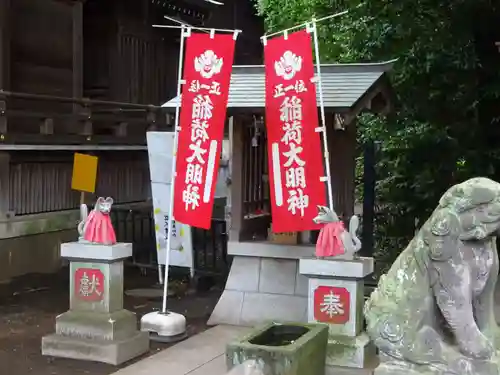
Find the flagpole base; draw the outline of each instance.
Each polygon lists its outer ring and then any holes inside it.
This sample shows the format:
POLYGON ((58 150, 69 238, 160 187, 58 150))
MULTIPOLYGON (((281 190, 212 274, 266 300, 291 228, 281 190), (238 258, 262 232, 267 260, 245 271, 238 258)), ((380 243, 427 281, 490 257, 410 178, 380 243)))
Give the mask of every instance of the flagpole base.
POLYGON ((148 332, 151 341, 170 343, 180 341, 187 337, 186 328, 186 319, 183 315, 169 311, 165 313, 159 312, 152 312, 143 316, 141 320, 141 331, 148 332))

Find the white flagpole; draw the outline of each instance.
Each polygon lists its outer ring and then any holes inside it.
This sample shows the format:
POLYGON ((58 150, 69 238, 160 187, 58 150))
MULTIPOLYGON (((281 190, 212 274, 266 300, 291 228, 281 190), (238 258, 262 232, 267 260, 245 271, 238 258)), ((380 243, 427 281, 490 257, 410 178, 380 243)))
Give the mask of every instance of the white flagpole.
POLYGON ((171 180, 170 189, 170 195, 168 219, 167 231, 166 252, 164 279, 164 287, 162 309, 162 313, 166 315, 167 311, 168 283, 171 245, 173 214, 174 200, 174 191, 176 172, 176 157, 178 146, 178 138, 180 129, 179 124, 182 84, 184 83, 182 77, 184 46, 184 42, 185 38, 189 37, 191 33, 191 28, 183 26, 181 28, 181 35, 179 56, 178 65, 177 101, 176 106, 174 130, 174 143, 172 153, 171 180))
POLYGON ((327 189, 328 191, 328 201, 329 207, 333 212, 333 195, 331 179, 331 175, 328 145, 324 103, 323 93, 322 86, 320 62, 318 37, 317 32, 317 26, 316 19, 312 18, 312 27, 307 27, 308 32, 312 32, 313 34, 315 58, 316 70, 316 81, 319 93, 320 109, 321 122, 321 126, 318 130, 323 133, 323 142, 325 165, 327 189))

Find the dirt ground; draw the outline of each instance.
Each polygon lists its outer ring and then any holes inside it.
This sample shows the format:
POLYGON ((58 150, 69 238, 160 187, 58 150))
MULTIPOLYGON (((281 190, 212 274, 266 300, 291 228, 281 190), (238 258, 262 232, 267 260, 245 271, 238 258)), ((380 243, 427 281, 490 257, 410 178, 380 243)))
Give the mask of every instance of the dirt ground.
MULTIPOLYGON (((68 293, 69 279, 68 269, 63 269, 60 273, 49 275, 31 275, 22 277, 0 287, 0 375, 79 375, 83 374, 100 375, 108 375, 121 368, 104 364, 47 357, 42 357, 40 349, 42 336, 55 332, 55 317, 68 309, 69 297, 68 293)), ((169 298, 169 309, 185 314, 188 322, 188 334, 192 335, 207 329, 206 322, 221 292, 213 289, 209 292, 185 295, 181 298, 169 298)), ((155 272, 144 276, 135 268, 127 268, 125 274, 125 289, 150 287, 157 282, 155 272)), ((154 300, 125 296, 125 308, 138 314, 138 319, 145 313, 161 308, 161 299, 154 300)), ((137 360, 153 354, 169 346, 151 342, 150 352, 137 360)))

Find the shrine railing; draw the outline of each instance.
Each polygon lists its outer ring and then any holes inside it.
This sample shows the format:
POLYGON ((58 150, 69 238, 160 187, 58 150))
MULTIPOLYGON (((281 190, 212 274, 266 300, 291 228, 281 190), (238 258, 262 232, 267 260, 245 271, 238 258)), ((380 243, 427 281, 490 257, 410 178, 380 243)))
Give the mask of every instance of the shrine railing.
POLYGON ((212 224, 210 230, 205 230, 197 228, 192 228, 194 265, 195 273, 199 276, 219 276, 226 277, 229 271, 229 264, 227 252, 227 246, 228 238, 226 228, 226 221, 223 219, 212 219, 212 224))
POLYGON ((126 138, 126 143, 145 144, 145 130, 153 128, 166 126, 166 116, 160 106, 96 100, 14 92, 0 90, 0 143, 42 144, 46 143, 69 144, 93 143, 106 144, 123 144, 126 138))
MULTIPOLYGON (((129 209, 115 208, 111 211, 111 215, 118 242, 128 242, 133 244, 133 252, 132 263, 138 266, 148 268, 156 268, 157 264, 157 254, 153 212, 151 207, 145 207, 129 209)), ((212 219, 211 229, 207 230, 196 228, 192 228, 193 259, 194 263, 195 276, 226 277, 229 271, 229 261, 227 253, 227 240, 226 223, 224 219, 212 219)))

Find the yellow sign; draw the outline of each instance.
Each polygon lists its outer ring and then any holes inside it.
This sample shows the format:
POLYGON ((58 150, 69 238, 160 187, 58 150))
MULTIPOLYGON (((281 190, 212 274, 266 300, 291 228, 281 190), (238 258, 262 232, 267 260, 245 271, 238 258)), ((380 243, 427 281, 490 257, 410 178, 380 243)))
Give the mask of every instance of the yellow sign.
POLYGON ((72 180, 72 189, 84 192, 94 193, 95 189, 97 172, 98 161, 98 157, 79 153, 74 153, 74 162, 72 180))

